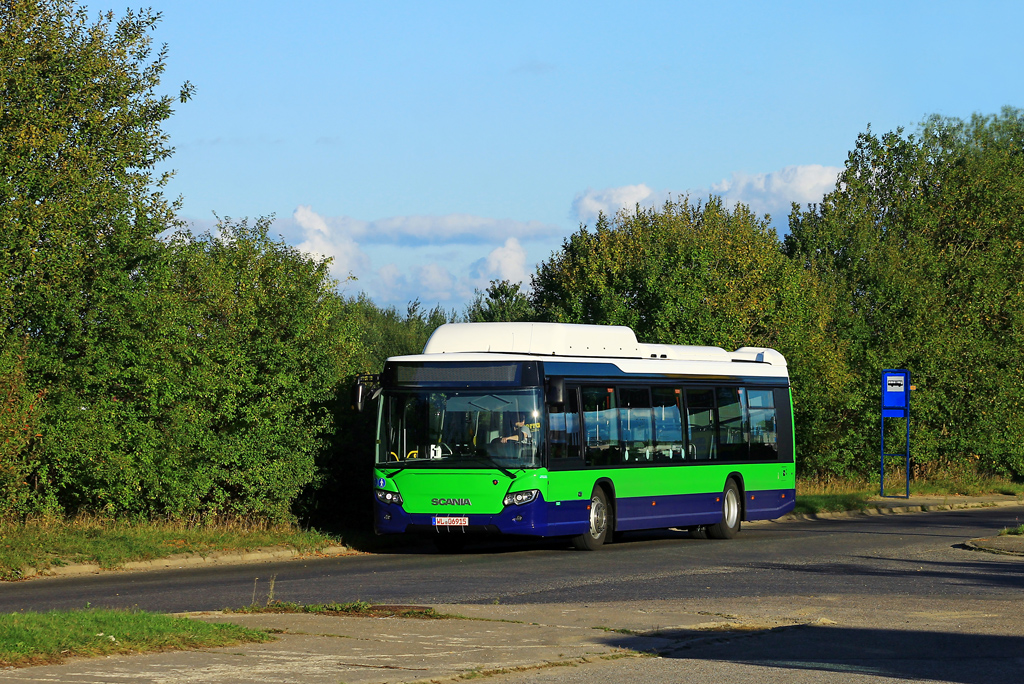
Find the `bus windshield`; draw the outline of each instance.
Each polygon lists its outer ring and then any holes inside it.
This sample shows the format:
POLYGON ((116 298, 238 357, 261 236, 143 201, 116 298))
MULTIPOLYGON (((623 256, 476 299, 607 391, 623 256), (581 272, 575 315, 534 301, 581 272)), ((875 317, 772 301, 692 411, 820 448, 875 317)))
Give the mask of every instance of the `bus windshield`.
POLYGON ((480 389, 443 390, 437 389, 398 390, 385 392, 381 404, 377 461, 379 465, 404 467, 513 468, 529 468, 542 466, 544 425, 542 392, 539 388, 495 391, 480 389))

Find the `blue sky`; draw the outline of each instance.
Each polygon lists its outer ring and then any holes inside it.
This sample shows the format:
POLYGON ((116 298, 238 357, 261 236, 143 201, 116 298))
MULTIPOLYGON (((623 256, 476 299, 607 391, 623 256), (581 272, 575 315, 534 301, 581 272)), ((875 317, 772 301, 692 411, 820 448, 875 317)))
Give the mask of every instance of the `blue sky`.
MULTIPOLYGON (((790 201, 813 202, 829 190, 859 132, 912 128, 928 114, 965 117, 1024 104, 1024 3, 598 2, 302 2, 150 0, 163 17, 154 39, 170 46, 164 84, 171 93, 186 79, 197 87, 193 100, 179 107, 165 128, 175 149, 170 194, 184 196, 182 216, 201 232, 213 226, 213 213, 232 217, 276 215, 275 230, 303 250, 334 258, 334 276, 358 278, 341 286, 348 295, 365 290, 378 304, 403 306, 412 299, 458 310, 493 277, 524 281, 582 223, 592 224, 597 212, 657 203, 671 196, 718 194, 772 215, 776 226, 784 228, 790 201)), ((90 10, 108 9, 92 0, 90 10)))

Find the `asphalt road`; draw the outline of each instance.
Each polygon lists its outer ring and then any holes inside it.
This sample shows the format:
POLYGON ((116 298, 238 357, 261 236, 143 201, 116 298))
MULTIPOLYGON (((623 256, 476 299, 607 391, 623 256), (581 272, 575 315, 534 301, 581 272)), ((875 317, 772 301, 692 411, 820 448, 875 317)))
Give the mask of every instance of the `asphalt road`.
POLYGON ((1024 506, 802 522, 764 523, 746 526, 737 538, 727 541, 690 539, 685 532, 636 533, 597 552, 575 552, 560 542, 489 544, 454 556, 436 555, 428 544, 393 553, 241 566, 134 573, 107 573, 86 577, 33 580, 0 585, 0 611, 63 609, 87 606, 132 607, 156 611, 214 610, 266 601, 272 586, 275 599, 307 603, 362 600, 377 603, 420 604, 455 603, 539 603, 705 599, 831 595, 913 597, 1020 598, 1024 583, 1024 564, 1021 559, 973 552, 961 547, 966 539, 990 535, 1024 520, 1024 506))

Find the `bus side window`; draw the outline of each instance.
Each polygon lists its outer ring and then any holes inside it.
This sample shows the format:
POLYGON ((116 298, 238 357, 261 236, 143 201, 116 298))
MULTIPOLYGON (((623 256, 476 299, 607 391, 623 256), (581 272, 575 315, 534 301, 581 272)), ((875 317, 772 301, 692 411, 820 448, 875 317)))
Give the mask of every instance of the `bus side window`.
POLYGON ((569 459, 580 458, 580 421, 578 396, 575 388, 567 388, 564 405, 559 407, 552 407, 549 416, 549 436, 550 454, 552 459, 569 459))
POLYGON ((749 460, 749 420, 747 416, 744 388, 728 387, 718 387, 717 392, 717 399, 719 423, 718 428, 719 458, 723 460, 749 460))
POLYGON ((656 443, 654 453, 655 462, 680 463, 685 459, 684 443, 682 433, 682 423, 680 407, 681 397, 681 389, 661 387, 654 387, 652 391, 653 412, 656 443))
POLYGON ((688 458, 699 460, 710 460, 716 458, 716 445, 715 432, 716 425, 714 395, 713 389, 689 388, 686 391, 686 401, 688 436, 688 458))
POLYGON ((619 408, 620 433, 623 463, 629 465, 653 462, 653 432, 649 391, 647 387, 639 388, 619 388, 619 408))
POLYGON ((770 389, 747 389, 747 395, 750 419, 750 460, 773 461, 778 460, 778 443, 776 409, 774 403, 774 391, 770 389))
POLYGON ((581 387, 582 407, 585 433, 585 459, 588 466, 620 465, 620 455, 618 425, 618 409, 616 404, 614 388, 602 387, 581 387))

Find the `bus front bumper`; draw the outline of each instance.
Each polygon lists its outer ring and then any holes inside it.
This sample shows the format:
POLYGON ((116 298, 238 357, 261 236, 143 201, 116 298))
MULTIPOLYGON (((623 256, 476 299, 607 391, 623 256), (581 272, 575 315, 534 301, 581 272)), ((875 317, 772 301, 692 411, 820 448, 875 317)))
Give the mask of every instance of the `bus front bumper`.
POLYGON ((579 534, 586 530, 589 523, 578 521, 587 519, 585 515, 580 516, 578 511, 564 522, 559 521, 571 506, 553 505, 539 497, 528 504, 506 506, 502 511, 492 514, 461 513, 448 510, 426 513, 409 513, 400 505, 375 502, 374 528, 377 534, 392 534, 410 532, 437 534, 494 534, 540 536, 579 534), (466 517, 469 525, 454 525, 438 524, 438 518, 444 519, 453 517, 466 517))

